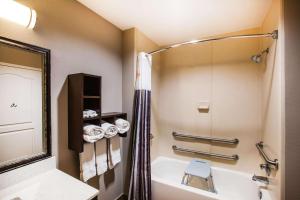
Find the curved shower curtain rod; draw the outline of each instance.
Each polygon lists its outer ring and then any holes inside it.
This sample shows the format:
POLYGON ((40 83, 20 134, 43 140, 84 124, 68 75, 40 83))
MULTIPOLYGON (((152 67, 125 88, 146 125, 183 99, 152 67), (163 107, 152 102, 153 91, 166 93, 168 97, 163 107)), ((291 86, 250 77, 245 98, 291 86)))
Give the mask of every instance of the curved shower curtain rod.
POLYGON ((204 42, 215 41, 229 39, 233 39, 250 38, 268 37, 272 37, 274 39, 278 39, 278 30, 274 30, 274 31, 270 33, 256 34, 237 35, 227 36, 213 38, 209 38, 194 40, 186 42, 174 44, 170 46, 164 47, 160 49, 147 53, 151 55, 154 54, 159 53, 170 49, 185 45, 192 44, 196 44, 204 42))

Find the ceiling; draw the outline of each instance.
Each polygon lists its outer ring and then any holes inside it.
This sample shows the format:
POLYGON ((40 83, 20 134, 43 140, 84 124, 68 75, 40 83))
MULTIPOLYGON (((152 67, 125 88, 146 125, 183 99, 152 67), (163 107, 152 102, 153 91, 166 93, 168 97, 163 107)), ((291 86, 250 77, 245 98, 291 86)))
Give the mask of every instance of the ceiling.
POLYGON ((257 27, 261 25, 271 4, 272 0, 77 0, 118 27, 123 30, 135 27, 137 28, 159 45, 163 45, 195 39, 202 37, 226 33, 257 27))

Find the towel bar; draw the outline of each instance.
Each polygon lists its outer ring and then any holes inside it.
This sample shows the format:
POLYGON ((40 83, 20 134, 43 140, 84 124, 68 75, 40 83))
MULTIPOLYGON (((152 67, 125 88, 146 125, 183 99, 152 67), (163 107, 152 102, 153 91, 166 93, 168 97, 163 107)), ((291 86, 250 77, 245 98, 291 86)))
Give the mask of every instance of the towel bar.
POLYGON ((235 154, 230 156, 228 155, 219 154, 207 152, 200 151, 188 149, 178 147, 175 145, 173 145, 172 148, 174 151, 185 153, 197 154, 198 155, 206 156, 220 159, 229 160, 237 161, 239 158, 239 156, 235 154))
POLYGON ((233 145, 237 145, 239 142, 239 140, 235 138, 236 139, 226 139, 216 138, 200 136, 195 136, 182 134, 175 132, 172 133, 172 134, 175 138, 190 139, 203 140, 208 141, 212 143, 220 143, 233 145))

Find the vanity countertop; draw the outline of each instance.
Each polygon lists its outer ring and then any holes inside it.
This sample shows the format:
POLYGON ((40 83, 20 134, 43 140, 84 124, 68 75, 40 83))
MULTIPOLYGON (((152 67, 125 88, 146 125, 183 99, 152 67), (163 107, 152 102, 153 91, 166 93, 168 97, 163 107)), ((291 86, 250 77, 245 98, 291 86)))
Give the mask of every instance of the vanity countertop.
POLYGON ((98 195, 98 190, 70 176, 59 170, 55 169, 51 169, 51 170, 28 179, 16 184, 15 184, 0 191, 0 200, 10 200, 14 199, 23 200, 89 200, 93 198, 98 195))

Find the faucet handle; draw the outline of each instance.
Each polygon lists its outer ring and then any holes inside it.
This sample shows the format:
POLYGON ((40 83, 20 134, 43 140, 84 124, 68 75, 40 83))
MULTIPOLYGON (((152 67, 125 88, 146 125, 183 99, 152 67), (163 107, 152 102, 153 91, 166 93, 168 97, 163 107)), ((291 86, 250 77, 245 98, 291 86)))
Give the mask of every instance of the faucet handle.
POLYGON ((269 177, 271 173, 271 168, 269 164, 265 163, 267 164, 260 164, 260 168, 263 170, 264 169, 269 177))

